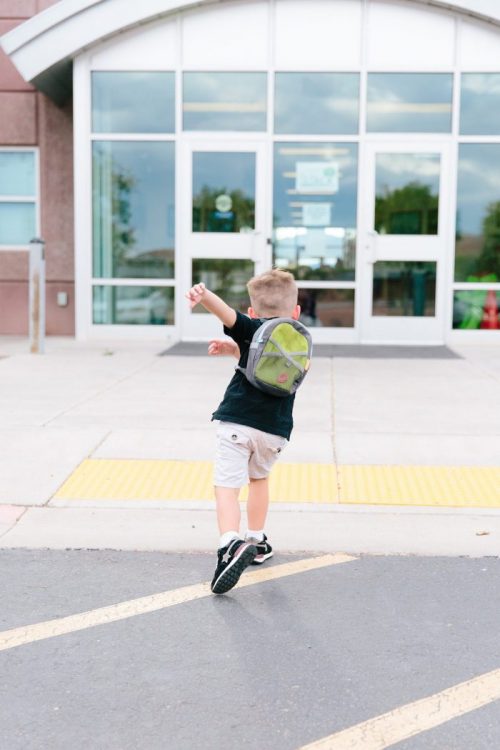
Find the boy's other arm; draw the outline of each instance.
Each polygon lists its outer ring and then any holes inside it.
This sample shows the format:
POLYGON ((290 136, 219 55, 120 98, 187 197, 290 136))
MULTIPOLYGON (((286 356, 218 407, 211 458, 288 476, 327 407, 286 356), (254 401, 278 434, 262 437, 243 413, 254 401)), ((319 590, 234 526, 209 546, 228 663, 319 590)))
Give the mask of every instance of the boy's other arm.
POLYGON ((240 350, 238 344, 232 340, 212 340, 209 342, 208 353, 211 356, 220 356, 231 355, 239 360, 240 356, 240 350))
POLYGON ((208 311, 213 314, 228 328, 232 328, 236 321, 236 311, 228 305, 217 295, 207 289, 202 282, 193 286, 186 294, 187 299, 189 300, 192 308, 199 303, 208 311))

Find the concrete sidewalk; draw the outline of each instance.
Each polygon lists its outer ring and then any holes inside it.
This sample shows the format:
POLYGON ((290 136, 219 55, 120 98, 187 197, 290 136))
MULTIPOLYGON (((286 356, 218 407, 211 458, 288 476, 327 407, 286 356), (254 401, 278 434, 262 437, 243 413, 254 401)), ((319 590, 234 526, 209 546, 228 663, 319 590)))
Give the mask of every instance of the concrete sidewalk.
MULTIPOLYGON (((60 499, 61 487, 86 460, 92 468, 97 460, 144 461, 192 461, 194 468, 213 459, 213 426, 210 419, 234 367, 231 360, 195 356, 159 357, 166 343, 135 344, 114 342, 82 344, 70 339, 48 339, 45 356, 29 355, 27 340, 0 337, 0 545, 6 547, 107 547, 119 549, 213 549, 217 539, 212 500, 208 497, 202 501, 146 499, 138 500, 74 497, 60 499)), ((297 398, 294 433, 283 462, 304 467, 318 465, 332 466, 338 479, 347 466, 357 477, 363 471, 370 480, 382 466, 390 472, 403 467, 411 477, 411 467, 466 469, 479 481, 473 507, 453 507, 453 483, 447 508, 432 499, 426 508, 408 500, 404 487, 389 505, 373 488, 361 484, 354 502, 282 502, 272 505, 268 530, 277 547, 291 551, 335 551, 385 553, 500 555, 500 512, 491 478, 500 467, 500 346, 469 346, 454 349, 457 358, 366 358, 354 347, 355 357, 342 356, 316 357, 310 376, 297 398), (484 475, 491 483, 484 491, 479 479, 484 475)))

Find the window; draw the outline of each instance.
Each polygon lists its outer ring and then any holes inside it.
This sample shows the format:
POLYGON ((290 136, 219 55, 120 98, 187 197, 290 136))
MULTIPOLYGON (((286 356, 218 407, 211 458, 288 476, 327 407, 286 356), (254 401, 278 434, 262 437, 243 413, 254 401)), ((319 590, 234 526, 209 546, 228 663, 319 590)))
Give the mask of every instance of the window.
POLYGON ((436 263, 430 262, 394 261, 378 261, 374 263, 373 280, 372 315, 377 316, 392 316, 431 317, 435 315, 436 276, 436 263))
POLYGON ((175 129, 175 74, 171 72, 93 72, 92 77, 92 130, 97 133, 173 133, 175 129))
MULTIPOLYGON (((250 302, 246 285, 254 274, 254 264, 252 260, 224 259, 193 259, 192 264, 192 278, 195 283, 203 282, 210 289, 224 299, 227 304, 243 313, 247 313, 250 302)), ((207 312, 202 305, 197 305, 192 312, 196 314, 202 314, 207 312)))
POLYGON ((382 234, 411 235, 438 235, 439 185, 440 181, 440 155, 420 153, 378 153, 376 159, 376 195, 374 225, 376 230, 382 234))
POLYGON ((175 293, 173 287, 133 286, 103 286, 93 286, 93 324, 150 325, 165 325, 174 323, 174 301, 175 293))
POLYGON ((265 131, 267 120, 267 73, 211 72, 185 72, 183 78, 183 126, 184 130, 231 131, 265 131))
POLYGON ((461 144, 459 150, 457 197, 456 243, 455 262, 455 281, 474 283, 496 283, 500 281, 500 144, 461 144))
POLYGON ((452 102, 452 84, 453 78, 451 74, 395 73, 369 73, 368 78, 367 103, 367 132, 428 132, 432 133, 451 132, 452 102))
POLYGON ((221 233, 250 231, 255 228, 255 209, 256 165, 255 154, 250 152, 228 152, 224 153, 204 152, 195 152, 193 156, 193 191, 192 224, 193 232, 217 232, 221 233))
POLYGON ((359 106, 359 73, 330 73, 282 72, 275 75, 275 132, 279 134, 358 134, 359 106))
POLYGON ((273 245, 274 251, 273 263, 279 267, 293 272, 298 280, 337 281, 354 281, 356 246, 357 171, 357 145, 352 143, 281 143, 275 144, 274 177, 274 206, 273 213, 274 235, 273 245))
POLYGON ((461 75, 460 133, 466 135, 500 135, 500 73, 495 73, 469 73, 461 75))
POLYGON ((136 278, 165 279, 174 277, 175 220, 174 203, 175 160, 173 142, 93 141, 93 277, 98 278, 136 278))
POLYGON ((0 246, 14 247, 27 245, 37 235, 37 193, 36 160, 35 152, 31 150, 6 149, 0 151, 0 246))

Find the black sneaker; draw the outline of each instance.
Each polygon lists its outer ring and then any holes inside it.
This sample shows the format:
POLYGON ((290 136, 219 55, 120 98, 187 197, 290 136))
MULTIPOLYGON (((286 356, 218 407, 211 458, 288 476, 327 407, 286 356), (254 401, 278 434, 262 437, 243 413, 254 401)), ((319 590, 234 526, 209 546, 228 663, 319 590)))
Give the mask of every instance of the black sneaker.
POLYGON ((236 585, 244 569, 251 564, 257 553, 257 547, 252 543, 239 539, 235 539, 227 546, 218 550, 218 563, 211 586, 212 593, 221 594, 227 592, 236 585))
POLYGON ((272 548, 267 539, 267 535, 264 535, 264 539, 260 542, 250 538, 246 541, 251 541, 252 545, 253 543, 257 549, 257 553, 252 563, 254 565, 260 565, 268 559, 273 556, 273 552, 272 548))

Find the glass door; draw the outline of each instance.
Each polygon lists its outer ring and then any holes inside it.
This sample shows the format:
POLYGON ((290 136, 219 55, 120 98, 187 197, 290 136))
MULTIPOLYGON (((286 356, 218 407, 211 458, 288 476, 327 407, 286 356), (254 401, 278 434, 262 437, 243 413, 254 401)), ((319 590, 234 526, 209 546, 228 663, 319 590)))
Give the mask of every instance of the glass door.
MULTIPOLYGON (((181 214, 182 239, 181 243, 183 288, 188 289, 193 283, 202 282, 236 309, 246 312, 249 306, 246 283, 253 275, 263 272, 270 264, 271 247, 269 241, 269 197, 266 190, 266 145, 262 143, 214 142, 200 139, 185 143, 183 158, 181 214)), ((199 305, 192 310, 184 299, 181 313, 182 327, 181 335, 184 340, 206 339, 222 335, 221 325, 199 305)))
POLYGON ((395 144, 389 143, 366 144, 364 207, 361 231, 361 341, 368 343, 441 343, 444 339, 444 283, 449 252, 449 153, 447 144, 431 142, 407 142, 395 144))

